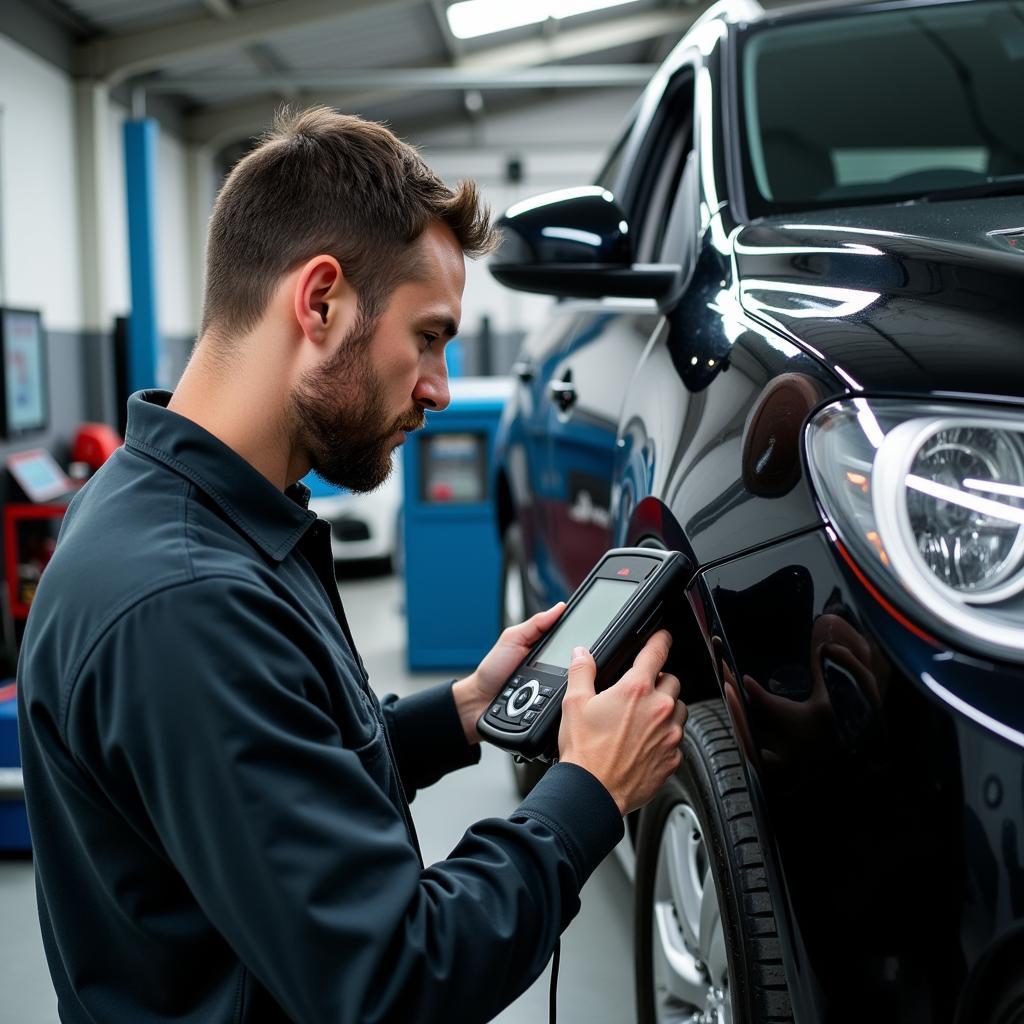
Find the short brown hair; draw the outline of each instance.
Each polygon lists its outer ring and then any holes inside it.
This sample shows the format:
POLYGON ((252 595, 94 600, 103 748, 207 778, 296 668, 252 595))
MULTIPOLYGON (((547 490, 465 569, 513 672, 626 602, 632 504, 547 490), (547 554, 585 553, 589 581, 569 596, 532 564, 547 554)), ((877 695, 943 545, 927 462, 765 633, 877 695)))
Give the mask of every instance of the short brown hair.
POLYGON ((235 338, 258 323, 281 276, 320 252, 335 256, 356 293, 363 314, 373 319, 382 312, 395 286, 416 276, 418 262, 412 245, 433 221, 449 225, 465 254, 475 258, 492 250, 499 239, 474 182, 466 181, 451 189, 426 164, 415 149, 396 137, 386 126, 319 106, 296 112, 281 110, 257 147, 235 166, 219 193, 210 222, 206 262, 206 289, 201 336, 210 330, 221 339, 235 338))

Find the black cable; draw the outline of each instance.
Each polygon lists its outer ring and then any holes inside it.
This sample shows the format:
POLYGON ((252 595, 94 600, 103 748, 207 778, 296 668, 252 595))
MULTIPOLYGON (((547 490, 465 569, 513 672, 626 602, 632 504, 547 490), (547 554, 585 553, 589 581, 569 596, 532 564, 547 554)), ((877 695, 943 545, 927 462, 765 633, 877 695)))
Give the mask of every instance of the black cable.
POLYGON ((560 958, 560 937, 556 942, 552 960, 549 995, 549 1024, 556 1024, 557 1002, 557 982, 560 958))

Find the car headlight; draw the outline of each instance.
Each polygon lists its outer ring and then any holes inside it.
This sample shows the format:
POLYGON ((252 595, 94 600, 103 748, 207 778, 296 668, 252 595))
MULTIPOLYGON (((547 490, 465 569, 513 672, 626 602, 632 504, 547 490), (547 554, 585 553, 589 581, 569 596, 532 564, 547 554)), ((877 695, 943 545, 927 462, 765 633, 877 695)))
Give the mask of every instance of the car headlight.
POLYGON ((819 412, 808 425, 806 450, 812 480, 828 520, 857 563, 889 599, 932 631, 952 638, 957 644, 1024 661, 1024 413, 952 405, 856 398, 833 403, 819 412))

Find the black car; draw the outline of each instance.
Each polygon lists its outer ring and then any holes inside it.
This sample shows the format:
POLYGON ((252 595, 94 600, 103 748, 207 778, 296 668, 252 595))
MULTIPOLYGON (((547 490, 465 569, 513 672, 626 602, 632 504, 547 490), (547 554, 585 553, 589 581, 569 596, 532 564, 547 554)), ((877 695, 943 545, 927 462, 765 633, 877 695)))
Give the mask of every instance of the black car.
POLYGON ((741 0, 716 6, 696 23, 654 78, 597 183, 519 203, 504 215, 505 241, 491 268, 507 286, 560 296, 545 327, 528 337, 515 367, 520 383, 502 425, 497 461, 507 617, 516 618, 569 594, 608 547, 650 545, 683 552, 691 580, 679 602, 672 661, 690 707, 682 769, 627 829, 635 858, 638 1020, 649 1022, 1012 1022, 1024 1017, 1024 1, 897 2, 770 12, 741 0))

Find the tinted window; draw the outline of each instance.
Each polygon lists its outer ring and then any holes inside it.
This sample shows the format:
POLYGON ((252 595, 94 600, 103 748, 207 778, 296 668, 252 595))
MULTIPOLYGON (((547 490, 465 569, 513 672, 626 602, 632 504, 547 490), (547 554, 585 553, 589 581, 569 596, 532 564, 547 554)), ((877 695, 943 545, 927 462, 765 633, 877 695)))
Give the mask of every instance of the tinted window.
POLYGON ((680 186, 688 160, 693 152, 694 94, 692 68, 686 68, 669 84, 665 97, 645 141, 644 150, 637 162, 640 178, 636 190, 635 210, 631 211, 630 225, 636 236, 634 240, 637 262, 653 262, 662 251, 673 205, 680 193, 680 186))
POLYGON ((825 18, 791 25, 763 27, 747 36, 742 58, 747 206, 752 215, 788 209, 916 196, 949 190, 974 190, 1024 174, 1024 3, 1019 0, 974 0, 964 3, 825 18))

